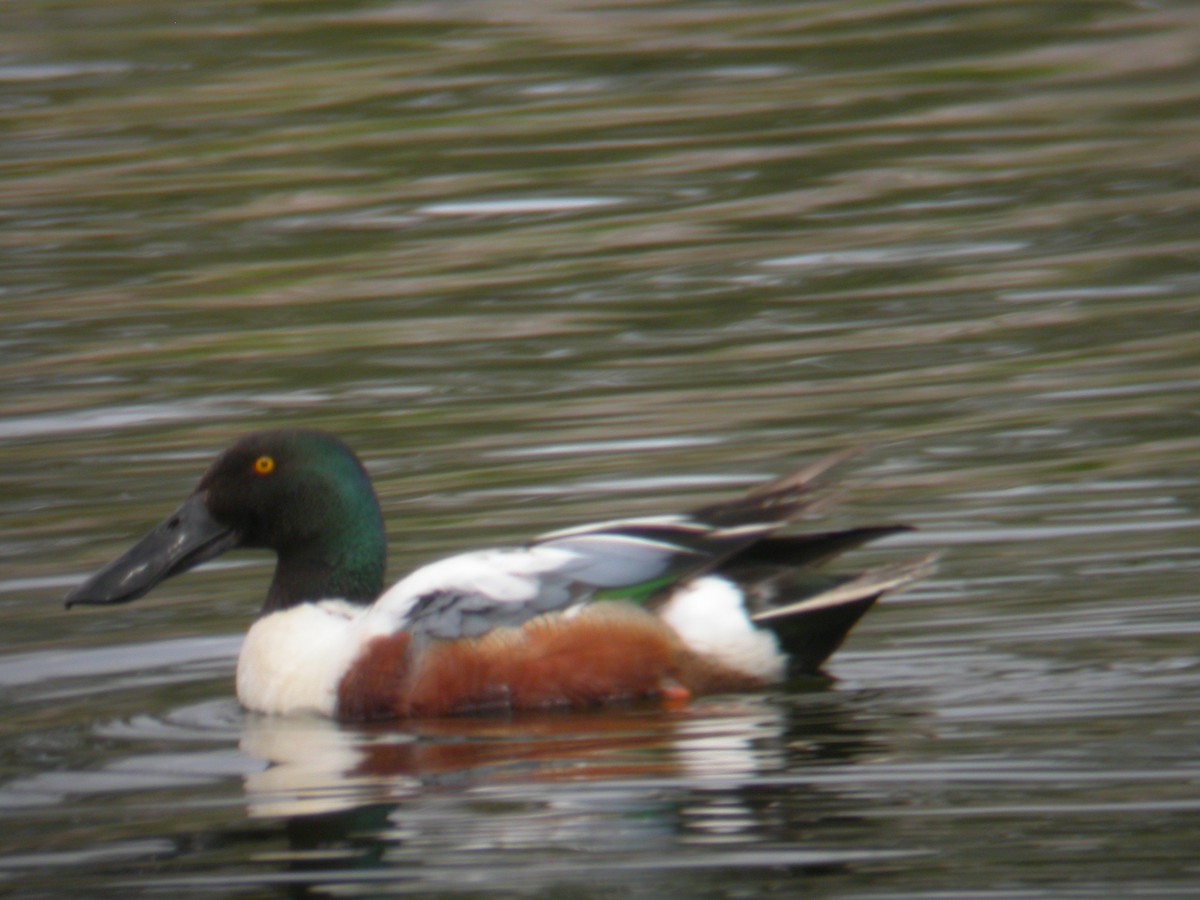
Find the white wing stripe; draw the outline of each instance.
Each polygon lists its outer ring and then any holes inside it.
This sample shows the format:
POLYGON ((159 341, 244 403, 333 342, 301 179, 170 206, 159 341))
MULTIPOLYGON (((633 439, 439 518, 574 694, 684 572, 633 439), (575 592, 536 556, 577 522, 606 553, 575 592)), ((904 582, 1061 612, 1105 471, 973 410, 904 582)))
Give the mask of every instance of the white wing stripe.
POLYGON ((684 516, 674 515, 670 516, 649 517, 613 520, 563 529, 543 534, 537 538, 537 542, 550 541, 584 534, 617 531, 632 528, 657 527, 678 529, 689 532, 703 532, 711 530, 711 527, 691 520, 684 516))
POLYGON ((599 533, 592 535, 585 534, 575 537, 570 537, 546 542, 545 546, 571 551, 603 553, 608 546, 618 551, 622 548, 629 550, 644 550, 659 554, 696 554, 696 551, 671 542, 624 534, 599 533))

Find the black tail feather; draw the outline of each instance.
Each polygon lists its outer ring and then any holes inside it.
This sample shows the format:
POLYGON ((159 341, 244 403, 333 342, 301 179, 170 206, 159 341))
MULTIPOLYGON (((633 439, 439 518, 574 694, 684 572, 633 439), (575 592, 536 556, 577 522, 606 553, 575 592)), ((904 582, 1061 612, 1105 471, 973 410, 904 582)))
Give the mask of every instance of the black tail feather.
POLYGON ((860 451, 853 449, 825 457, 783 478, 763 484, 739 498, 695 511, 692 518, 741 537, 741 545, 731 540, 725 556, 712 556, 711 569, 741 585, 752 620, 774 631, 790 660, 792 674, 813 673, 840 647, 850 630, 880 597, 924 575, 931 567, 932 559, 884 567, 849 576, 814 571, 822 564, 875 540, 912 530, 911 526, 895 524, 862 527, 813 534, 776 536, 772 533, 813 506, 815 485, 826 472, 860 451))
POLYGON ((751 612, 751 620, 772 630, 789 656, 793 673, 816 673, 824 661, 838 649, 851 629, 879 598, 885 594, 902 588, 931 572, 937 554, 915 560, 871 569, 855 576, 826 576, 795 570, 790 574, 782 573, 773 580, 749 586, 747 590, 748 600, 757 605, 751 612))
POLYGON ((882 592, 854 601, 779 620, 771 626, 788 655, 789 676, 819 674, 821 666, 843 643, 851 630, 881 596, 882 592))
POLYGON ((747 547, 725 563, 724 569, 731 570, 741 566, 782 567, 817 566, 853 549, 889 536, 914 530, 911 525, 889 525, 861 527, 838 531, 789 536, 768 536, 747 547))

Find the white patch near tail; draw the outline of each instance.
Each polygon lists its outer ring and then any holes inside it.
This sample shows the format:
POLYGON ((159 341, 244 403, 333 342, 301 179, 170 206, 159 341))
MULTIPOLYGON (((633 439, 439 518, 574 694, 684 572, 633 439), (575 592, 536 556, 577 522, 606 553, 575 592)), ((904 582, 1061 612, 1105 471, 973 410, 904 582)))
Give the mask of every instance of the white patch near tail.
POLYGON ((743 595, 738 587, 726 579, 715 576, 706 576, 686 583, 676 590, 659 611, 659 617, 674 630, 691 650, 710 658, 735 671, 770 682, 782 680, 786 671, 787 660, 773 632, 755 627, 746 614, 743 595))

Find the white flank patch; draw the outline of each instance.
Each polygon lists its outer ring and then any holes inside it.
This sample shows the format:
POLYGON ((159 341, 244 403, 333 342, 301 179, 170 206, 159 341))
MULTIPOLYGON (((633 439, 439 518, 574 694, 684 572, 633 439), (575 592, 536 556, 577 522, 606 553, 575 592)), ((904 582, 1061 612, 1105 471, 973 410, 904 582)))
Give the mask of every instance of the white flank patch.
POLYGON ((320 603, 307 603, 262 617, 251 626, 243 644, 237 667, 237 696, 242 705, 251 711, 279 715, 310 712, 331 716, 336 712, 337 689, 340 680, 362 647, 366 634, 361 608, 339 601, 325 601, 320 603))
POLYGON ((786 670, 786 656, 781 652, 775 635, 768 630, 756 628, 747 616, 741 592, 732 582, 716 576, 706 576, 687 583, 675 591, 659 612, 660 618, 668 624, 693 651, 716 660, 732 670, 768 681, 782 680, 786 670))
POLYGON ((711 530, 710 526, 694 522, 681 515, 659 516, 609 520, 570 527, 546 533, 538 536, 537 541, 552 541, 557 539, 593 533, 603 533, 609 531, 617 531, 628 528, 651 527, 675 528, 690 532, 703 532, 711 530))

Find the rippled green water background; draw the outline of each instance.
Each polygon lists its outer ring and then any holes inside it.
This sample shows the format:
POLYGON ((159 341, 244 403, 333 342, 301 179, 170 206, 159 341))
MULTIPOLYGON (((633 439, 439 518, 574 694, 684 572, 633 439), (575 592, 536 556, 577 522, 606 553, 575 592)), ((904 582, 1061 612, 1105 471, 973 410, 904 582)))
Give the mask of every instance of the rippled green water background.
POLYGON ((528 894, 591 897, 793 894, 880 897, 1193 896, 1200 892, 1200 453, 1200 6, 1182 2, 917 2, 159 3, 32 0, 0 11, 0 889, 28 895, 528 894), (232 698, 233 658, 271 569, 262 556, 229 557, 125 609, 63 612, 61 594, 175 507, 215 452, 245 430, 288 423, 336 430, 362 454, 377 481, 391 532, 391 577, 436 557, 590 519, 688 508, 846 444, 866 444, 825 524, 907 520, 922 529, 859 555, 864 564, 946 549, 938 574, 870 614, 829 668, 835 680, 663 709, 444 721, 366 729, 245 717, 232 698))

